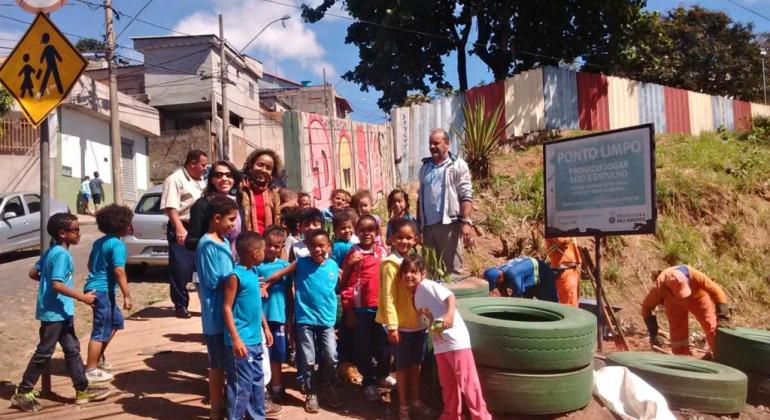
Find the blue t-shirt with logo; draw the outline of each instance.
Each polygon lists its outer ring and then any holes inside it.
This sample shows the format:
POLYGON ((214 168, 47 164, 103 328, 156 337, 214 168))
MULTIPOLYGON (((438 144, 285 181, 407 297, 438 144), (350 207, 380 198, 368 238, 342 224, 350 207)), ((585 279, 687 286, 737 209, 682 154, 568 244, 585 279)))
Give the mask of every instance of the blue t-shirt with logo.
POLYGON ((85 292, 93 290, 114 295, 117 282, 114 271, 116 267, 125 267, 127 255, 125 244, 117 236, 111 235, 106 235, 94 241, 89 258, 89 274, 84 287, 85 292))
POLYGON ((331 327, 335 325, 337 310, 337 300, 335 291, 339 275, 339 267, 333 259, 327 259, 319 265, 310 257, 297 258, 297 264, 295 274, 295 320, 297 324, 302 324, 331 327))
MULTIPOLYGON (((282 323, 286 323, 286 296, 287 290, 290 286, 290 282, 288 276, 284 276, 267 289, 269 297, 262 299, 262 309, 267 321, 282 323)), ((266 279, 275 272, 289 265, 288 261, 278 258, 271 262, 264 262, 255 268, 258 276, 266 279)))
POLYGON ((74 263, 70 253, 59 244, 51 246, 35 264, 34 268, 40 272, 40 276, 36 308, 36 319, 46 322, 66 321, 74 316, 74 299, 70 297, 60 294, 53 289, 53 282, 57 281, 61 282, 66 286, 72 288, 73 284, 74 263))
POLYGON ((223 307, 223 296, 222 281, 233 272, 233 261, 229 243, 226 238, 223 242, 214 241, 208 234, 204 234, 199 241, 196 253, 196 267, 199 279, 199 292, 201 303, 201 317, 203 328, 203 333, 207 335, 219 334, 224 332, 223 307))
MULTIPOLYGON (((261 344, 262 324, 262 303, 260 283, 257 274, 253 271, 241 265, 237 265, 233 270, 231 274, 238 278, 238 285, 232 309, 235 327, 239 337, 246 347, 261 344)), ((228 329, 225 329, 225 341, 228 346, 233 346, 233 341, 228 329)))

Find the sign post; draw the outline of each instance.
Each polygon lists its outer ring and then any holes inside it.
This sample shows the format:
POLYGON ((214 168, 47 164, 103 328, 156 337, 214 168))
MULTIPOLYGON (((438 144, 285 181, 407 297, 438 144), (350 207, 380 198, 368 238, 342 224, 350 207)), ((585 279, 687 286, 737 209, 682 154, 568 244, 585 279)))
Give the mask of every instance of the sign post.
MULTIPOLYGON (((66 0, 17 0, 17 4, 25 10, 37 14, 36 18, 0 68, 0 82, 14 98, 29 121, 36 126, 40 125, 40 196, 41 200, 40 219, 40 235, 41 255, 48 249, 50 240, 46 227, 50 213, 51 179, 50 156, 50 129, 47 116, 65 99, 85 68, 86 62, 76 49, 50 20, 46 14, 56 10, 65 4, 66 0)), ((49 367, 45 368, 41 384, 43 393, 51 393, 51 379, 49 367)))
POLYGON ((545 199, 545 237, 558 237, 590 236, 594 238, 596 266, 596 309, 599 351, 602 351, 603 319, 601 268, 601 239, 605 236, 635 234, 655 234, 657 216, 655 198, 654 135, 653 123, 638 126, 587 135, 546 143, 543 148, 545 199))

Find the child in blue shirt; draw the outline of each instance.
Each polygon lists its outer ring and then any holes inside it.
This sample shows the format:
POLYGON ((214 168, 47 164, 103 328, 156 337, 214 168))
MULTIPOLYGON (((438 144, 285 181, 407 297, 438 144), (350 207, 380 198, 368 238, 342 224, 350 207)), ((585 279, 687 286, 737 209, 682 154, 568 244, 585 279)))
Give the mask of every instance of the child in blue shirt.
POLYGON ((211 198, 207 212, 209 223, 208 233, 200 238, 196 252, 196 268, 199 279, 199 295, 201 302, 201 313, 202 327, 208 353, 209 375, 209 389, 212 418, 221 418, 225 410, 224 401, 224 377, 225 355, 222 282, 233 272, 233 261, 230 245, 225 236, 234 226, 238 215, 236 202, 224 195, 211 198))
POLYGON ((353 241, 354 233, 354 228, 357 218, 352 217, 351 213, 346 211, 339 211, 333 216, 332 223, 334 237, 334 241, 332 247, 332 259, 341 267, 344 260, 347 254, 356 241, 353 241))
MULTIPOLYGON (((290 297, 291 283, 285 275, 267 289, 268 297, 262 300, 262 308, 270 332, 273 338, 273 344, 269 351, 269 355, 271 366, 271 397, 274 402, 281 404, 284 398, 285 392, 282 382, 281 373, 282 364, 287 362, 286 320, 287 296, 290 297)), ((275 272, 290 265, 286 260, 280 258, 286 234, 283 229, 277 226, 271 226, 265 230, 265 254, 264 261, 256 267, 257 275, 263 279, 267 278, 275 272)))
POLYGON ((106 349, 118 330, 124 329, 124 322, 120 307, 116 304, 115 289, 119 286, 123 299, 123 309, 132 310, 132 303, 125 269, 126 259, 126 247, 120 238, 127 234, 134 214, 128 207, 112 204, 99 210, 96 214, 96 221, 98 228, 104 235, 93 243, 88 262, 89 274, 84 287, 84 292, 95 292, 95 301, 93 307, 93 326, 88 348, 86 367, 86 376, 91 383, 111 381, 114 376, 98 366, 104 355, 106 349))
POLYGON ((265 393, 263 364, 264 352, 262 344, 262 335, 264 330, 266 345, 272 345, 272 338, 262 311, 262 303, 260 282, 255 269, 264 259, 265 241, 257 232, 242 232, 235 241, 240 263, 224 281, 223 304, 223 316, 226 327, 225 340, 227 348, 225 353, 227 376, 227 405, 228 419, 241 420, 247 413, 251 419, 265 419, 265 393))
POLYGON ((52 357, 57 343, 61 345, 69 373, 76 391, 76 404, 81 404, 106 399, 111 391, 106 388, 91 387, 86 377, 80 353, 80 344, 74 329, 74 299, 93 307, 95 299, 95 293, 81 293, 73 289, 74 262, 68 251, 70 245, 77 245, 80 239, 80 231, 77 217, 67 213, 58 213, 51 216, 47 223, 47 231, 51 237, 51 246, 35 264, 28 276, 39 283, 35 317, 42 323, 39 330, 40 341, 11 400, 11 405, 21 410, 36 412, 43 408, 37 399, 34 387, 52 357))
POLYGON ((308 413, 318 413, 317 390, 319 379, 322 383, 323 396, 331 407, 336 408, 341 405, 334 384, 337 359, 334 326, 336 319, 337 300, 335 290, 339 277, 339 266, 328 255, 331 244, 328 233, 320 228, 305 234, 305 241, 308 247, 309 256, 299 258, 284 269, 279 270, 269 276, 263 286, 265 292, 287 274, 294 273, 295 294, 294 299, 294 314, 296 325, 296 344, 298 348, 298 371, 302 373, 302 381, 306 392, 305 409, 308 413), (315 366, 316 362, 316 347, 320 350, 322 358, 320 365, 321 378, 316 378, 315 366))

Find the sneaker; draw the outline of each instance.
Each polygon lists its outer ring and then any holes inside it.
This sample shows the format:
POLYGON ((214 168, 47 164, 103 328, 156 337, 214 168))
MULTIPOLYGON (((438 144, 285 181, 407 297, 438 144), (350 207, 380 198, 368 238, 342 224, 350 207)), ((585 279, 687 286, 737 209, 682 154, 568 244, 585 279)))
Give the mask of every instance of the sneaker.
POLYGON ((319 408, 318 401, 316 394, 314 394, 310 393, 306 395, 305 402, 305 411, 309 413, 317 413, 319 412, 319 408))
POLYGON ((366 400, 369 401, 376 401, 380 400, 380 395, 378 390, 376 386, 374 385, 367 385, 366 387, 365 385, 363 392, 366 400))
POLYGON ((400 406, 399 409, 398 419, 401 420, 411 420, 410 410, 410 406, 400 406))
POLYGON ((11 398, 11 406, 19 409, 26 412, 37 412, 42 409, 42 405, 37 399, 39 393, 35 390, 24 393, 20 393, 17 388, 14 394, 11 398))
POLYGON ((93 383, 108 382, 114 379, 113 375, 97 368, 89 371, 86 371, 85 375, 89 383, 93 383))
POLYGON ((322 391, 322 395, 325 401, 329 406, 333 408, 339 408, 342 404, 337 393, 335 386, 331 384, 324 384, 322 391))
POLYGON ((90 386, 85 390, 76 392, 76 404, 85 404, 91 402, 97 401, 101 401, 106 399, 112 394, 112 390, 105 387, 100 387, 90 386))
POLYGON ((184 319, 188 319, 192 316, 188 310, 186 309, 188 308, 180 307, 176 307, 175 310, 175 316, 178 318, 184 319))
POLYGON ((282 405, 277 404, 273 402, 270 396, 266 394, 265 403, 265 415, 267 419, 276 419, 282 413, 284 409, 282 405))
POLYGON ((419 400, 414 402, 411 408, 411 412, 416 416, 414 417, 423 418, 435 418, 437 414, 436 411, 427 406, 423 401, 419 400))
POLYGON ((391 376, 387 376, 384 378, 382 378, 378 380, 378 386, 385 388, 392 388, 396 386, 397 385, 397 381, 395 377, 391 376))

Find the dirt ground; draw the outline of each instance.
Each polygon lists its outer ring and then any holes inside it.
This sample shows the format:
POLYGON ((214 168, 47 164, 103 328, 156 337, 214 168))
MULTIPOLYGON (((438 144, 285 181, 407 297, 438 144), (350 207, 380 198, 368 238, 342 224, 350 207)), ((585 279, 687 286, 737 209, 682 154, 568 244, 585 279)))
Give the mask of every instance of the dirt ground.
MULTIPOLYGON (((0 294, 0 333, 0 381, 18 382, 23 371, 38 342, 39 321, 35 320, 35 310, 37 295, 37 282, 30 280, 26 275, 39 257, 39 251, 30 251, 3 255, 0 261, 0 278, 4 284, 0 294)), ((151 269, 139 278, 129 278, 129 286, 132 295, 134 308, 131 312, 124 311, 124 316, 129 316, 157 302, 168 299, 168 275, 166 269, 151 269)), ((91 243, 100 236, 94 224, 83 224, 81 228, 81 243, 70 248, 76 267, 74 282, 76 289, 82 289, 87 275, 86 266, 91 243)), ((76 331, 81 341, 87 341, 91 328, 91 309, 82 304, 76 303, 76 331)))

